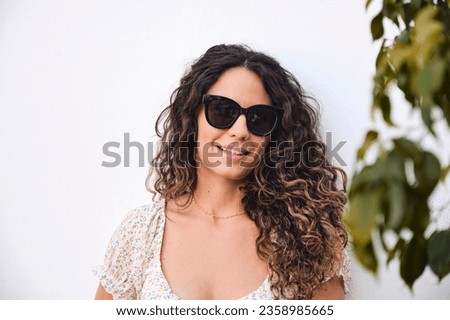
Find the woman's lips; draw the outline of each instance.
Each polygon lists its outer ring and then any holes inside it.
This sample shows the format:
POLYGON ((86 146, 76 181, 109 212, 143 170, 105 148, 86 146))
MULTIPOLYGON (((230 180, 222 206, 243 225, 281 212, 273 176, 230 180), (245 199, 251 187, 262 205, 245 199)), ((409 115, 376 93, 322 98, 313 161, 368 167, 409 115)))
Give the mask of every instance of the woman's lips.
POLYGON ((238 148, 225 148, 220 145, 217 145, 217 148, 225 153, 229 155, 238 157, 242 157, 246 156, 249 152, 247 150, 243 150, 238 148))

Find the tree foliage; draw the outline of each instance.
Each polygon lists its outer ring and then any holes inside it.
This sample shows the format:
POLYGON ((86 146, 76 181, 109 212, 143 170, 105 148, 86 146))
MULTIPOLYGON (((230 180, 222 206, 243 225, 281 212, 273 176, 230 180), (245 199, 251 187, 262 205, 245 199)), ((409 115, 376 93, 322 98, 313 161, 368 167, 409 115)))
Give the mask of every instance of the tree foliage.
MULTIPOLYGON (((357 152, 357 169, 354 173, 348 195, 350 204, 346 222, 352 237, 353 246, 356 257, 367 268, 376 274, 380 258, 378 246, 387 254, 387 264, 394 259, 400 260, 400 275, 410 289, 428 265, 440 280, 450 273, 450 230, 436 230, 436 226, 431 223, 429 200, 440 179, 444 181, 450 169, 448 163, 441 163, 438 156, 424 148, 421 143, 410 136, 397 136, 387 141, 380 138, 381 131, 371 130, 366 133, 365 140, 357 152), (368 149, 377 153, 376 161, 368 162, 368 149)), ((450 0, 383 0, 381 10, 372 20, 370 26, 374 41, 382 43, 375 62, 376 72, 373 82, 373 93, 372 114, 380 113, 387 127, 398 128, 390 116, 396 105, 390 104, 393 90, 400 90, 411 109, 419 111, 427 133, 439 143, 448 143, 450 137, 439 137, 434 127, 437 120, 444 118, 450 128, 450 0), (394 23, 397 33, 394 39, 385 38, 385 23, 394 23)), ((373 1, 367 0, 366 9, 373 1)))

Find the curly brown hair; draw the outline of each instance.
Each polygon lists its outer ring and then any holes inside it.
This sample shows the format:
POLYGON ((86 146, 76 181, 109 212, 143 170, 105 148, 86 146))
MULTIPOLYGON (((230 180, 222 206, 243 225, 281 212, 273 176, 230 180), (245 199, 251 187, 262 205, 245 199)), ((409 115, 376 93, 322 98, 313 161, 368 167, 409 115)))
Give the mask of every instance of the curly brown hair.
POLYGON ((270 140, 258 165, 247 177, 241 190, 244 194, 242 202, 244 208, 259 230, 256 244, 258 255, 267 262, 270 272, 271 291, 276 299, 310 299, 316 287, 337 274, 342 266, 344 249, 347 243, 347 235, 342 219, 345 197, 346 173, 341 169, 336 167, 327 159, 326 148, 318 133, 318 116, 303 89, 294 76, 286 70, 273 58, 242 45, 216 45, 207 50, 191 67, 181 80, 179 86, 173 93, 169 104, 157 118, 156 131, 162 142, 159 146, 146 181, 147 190, 159 192, 165 199, 175 199, 188 194, 189 203, 197 183, 195 154, 197 126, 196 121, 201 105, 201 98, 226 70, 236 67, 243 67, 257 74, 261 79, 273 105, 280 106, 285 110, 280 126, 270 135, 270 140), (154 170, 157 174, 153 187, 150 178, 154 170))

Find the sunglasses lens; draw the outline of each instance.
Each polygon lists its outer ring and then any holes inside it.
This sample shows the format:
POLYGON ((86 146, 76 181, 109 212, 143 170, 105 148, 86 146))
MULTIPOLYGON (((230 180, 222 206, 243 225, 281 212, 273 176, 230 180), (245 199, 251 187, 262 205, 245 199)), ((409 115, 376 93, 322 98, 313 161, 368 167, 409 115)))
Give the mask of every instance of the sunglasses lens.
POLYGON ((247 125, 250 131, 255 134, 262 136, 267 134, 271 132, 274 128, 276 124, 277 120, 277 116, 276 112, 271 109, 270 107, 266 106, 253 106, 249 111, 247 118, 247 125))
POLYGON ((213 126, 217 128, 229 128, 233 123, 236 119, 239 113, 238 107, 231 101, 224 100, 220 99, 221 100, 214 100, 210 101, 207 110, 207 119, 209 123, 213 126))
POLYGON ((215 128, 226 129, 232 127, 236 120, 242 112, 246 115, 246 119, 248 130, 255 135, 264 136, 273 131, 277 123, 278 117, 275 107, 266 105, 254 105, 244 110, 234 101, 225 97, 209 95, 204 95, 204 102, 206 109, 206 118, 208 123, 215 128))

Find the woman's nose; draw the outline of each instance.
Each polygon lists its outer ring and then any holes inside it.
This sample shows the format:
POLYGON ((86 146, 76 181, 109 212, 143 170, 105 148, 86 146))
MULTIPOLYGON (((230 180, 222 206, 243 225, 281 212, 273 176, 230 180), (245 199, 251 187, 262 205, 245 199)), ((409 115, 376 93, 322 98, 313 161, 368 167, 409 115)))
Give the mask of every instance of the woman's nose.
POLYGON ((236 138, 240 140, 246 140, 248 139, 250 134, 249 133, 247 126, 245 115, 241 114, 235 122, 232 127, 228 129, 228 134, 231 136, 236 138))

